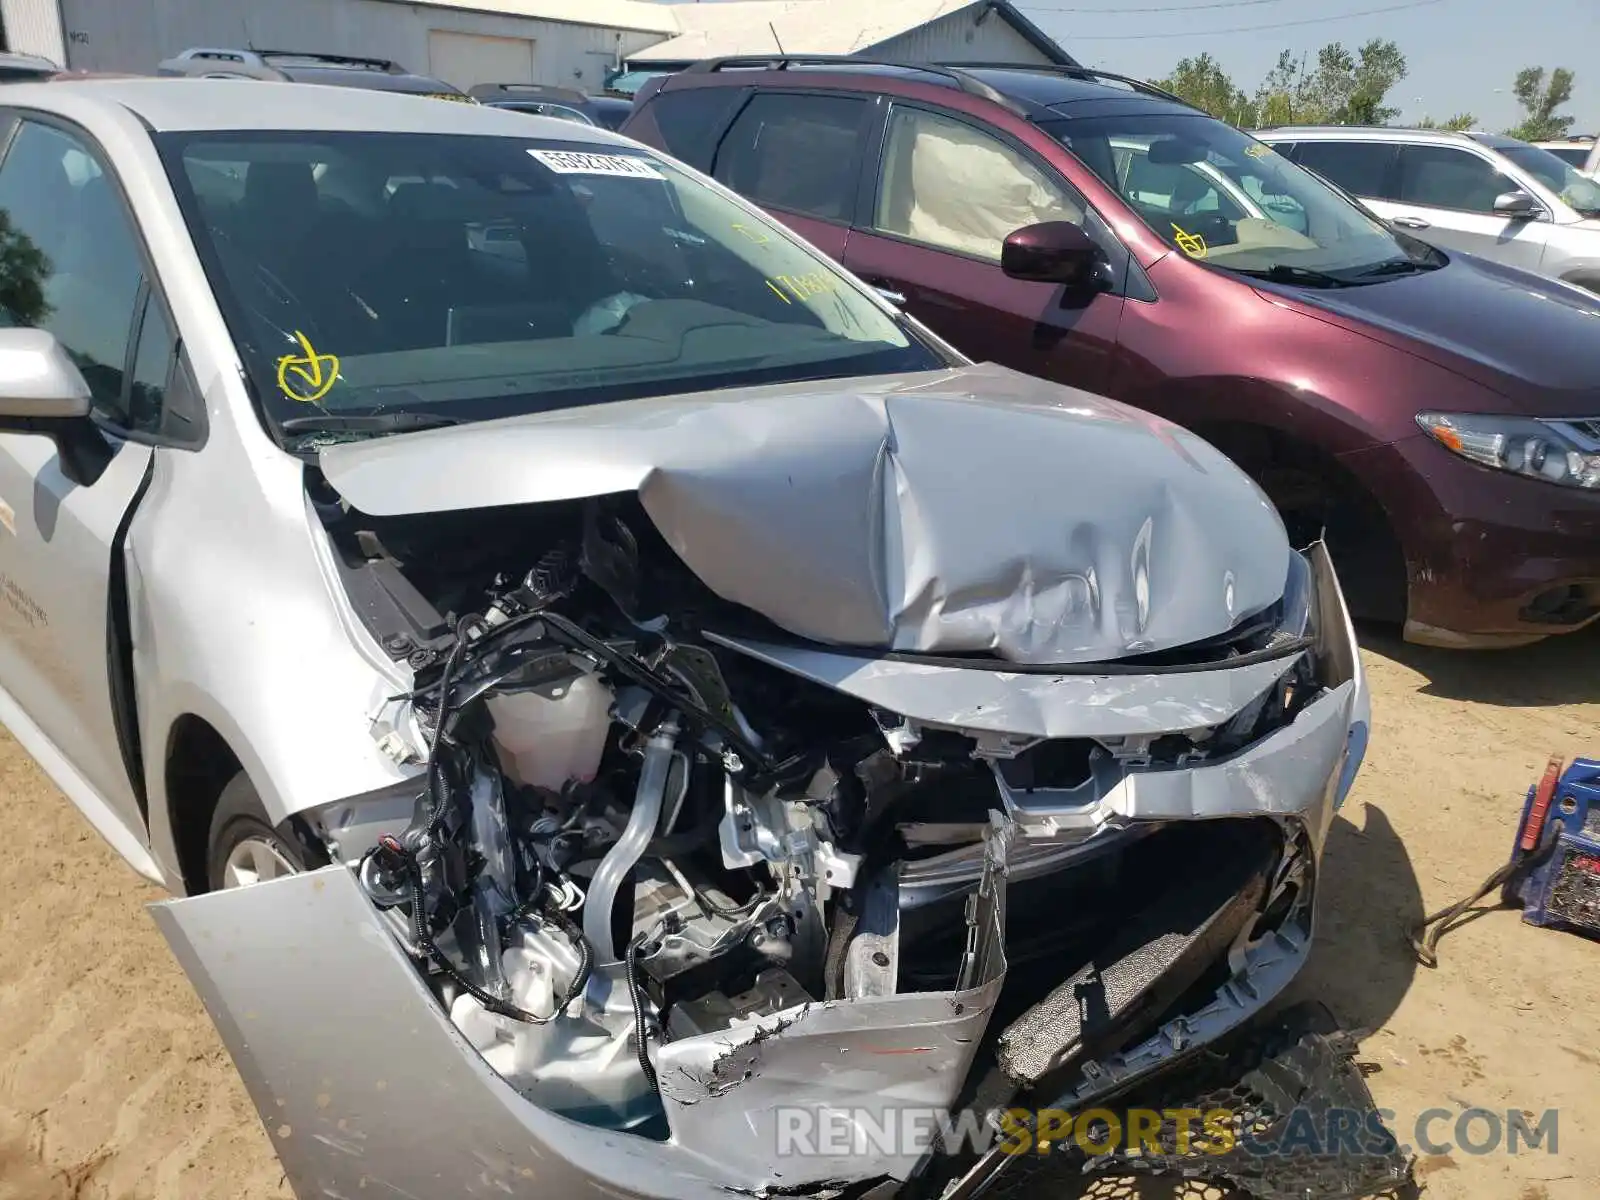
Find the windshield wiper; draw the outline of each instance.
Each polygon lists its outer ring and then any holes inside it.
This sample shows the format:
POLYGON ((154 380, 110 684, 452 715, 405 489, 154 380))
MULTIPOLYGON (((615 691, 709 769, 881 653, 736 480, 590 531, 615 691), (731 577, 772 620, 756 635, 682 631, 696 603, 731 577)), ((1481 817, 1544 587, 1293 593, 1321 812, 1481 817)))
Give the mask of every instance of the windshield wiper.
POLYGON ((375 434, 408 432, 463 424, 462 419, 443 415, 402 411, 349 414, 325 413, 289 418, 278 423, 284 434, 294 435, 323 433, 338 433, 375 434))
POLYGON ((1443 264, 1437 263, 1423 263, 1407 258, 1396 258, 1383 261, 1359 273, 1362 278, 1402 275, 1434 270, 1443 264))
POLYGON ((1289 264, 1279 263, 1263 270, 1240 268, 1234 268, 1238 273, 1279 283, 1300 285, 1321 288, 1334 288, 1352 286, 1350 281, 1316 269, 1289 264))

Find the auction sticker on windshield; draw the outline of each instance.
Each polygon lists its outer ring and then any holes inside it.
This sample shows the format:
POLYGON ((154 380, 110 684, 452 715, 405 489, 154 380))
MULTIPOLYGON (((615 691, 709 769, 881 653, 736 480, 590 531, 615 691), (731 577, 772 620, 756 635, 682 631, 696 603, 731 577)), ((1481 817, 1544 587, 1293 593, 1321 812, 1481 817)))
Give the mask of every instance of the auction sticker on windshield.
POLYGON ((664 176, 649 162, 640 157, 553 150, 529 149, 528 154, 554 172, 562 174, 585 174, 619 176, 664 180, 664 176))

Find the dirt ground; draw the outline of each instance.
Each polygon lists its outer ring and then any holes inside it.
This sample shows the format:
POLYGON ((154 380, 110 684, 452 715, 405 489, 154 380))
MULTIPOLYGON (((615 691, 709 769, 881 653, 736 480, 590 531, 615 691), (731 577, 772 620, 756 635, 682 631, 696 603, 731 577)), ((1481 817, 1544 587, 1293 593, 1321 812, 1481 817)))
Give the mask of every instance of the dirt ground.
MULTIPOLYGON (((1425 651, 1369 635, 1365 655, 1374 690, 1375 730, 1367 765, 1328 846, 1318 949, 1297 989, 1327 1002, 1346 1025, 1371 1030, 1361 1057, 1381 1069, 1368 1080, 1403 1142, 1411 1143, 1417 1117, 1429 1109, 1560 1110, 1556 1150, 1422 1156, 1418 1171, 1430 1200, 1580 1200, 1600 1193, 1600 1067, 1593 1022, 1600 986, 1600 945, 1522 925, 1514 912, 1491 912, 1444 938, 1438 970, 1417 969, 1402 939, 1405 925, 1467 892, 1506 858, 1523 793, 1551 752, 1600 754, 1600 631, 1519 651, 1467 656, 1425 651)), ((204 1199, 289 1200, 291 1194, 220 1041, 142 906, 160 895, 117 860, 9 738, 0 733, 0 790, 8 810, 0 876, 0 1200, 204 1199)), ((1429 1127, 1434 1139, 1455 1140, 1453 1116, 1429 1127)), ((1485 1138, 1481 1121, 1467 1138, 1485 1138)))

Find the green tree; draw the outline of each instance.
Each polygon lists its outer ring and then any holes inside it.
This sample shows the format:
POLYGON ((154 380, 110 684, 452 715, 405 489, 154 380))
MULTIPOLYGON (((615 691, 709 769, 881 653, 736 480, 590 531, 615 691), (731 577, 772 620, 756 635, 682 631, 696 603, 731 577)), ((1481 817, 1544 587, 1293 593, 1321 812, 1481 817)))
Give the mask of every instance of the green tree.
POLYGON ((1513 92, 1527 115, 1522 123, 1506 131, 1507 135, 1525 141, 1555 140, 1566 136, 1575 120, 1571 115, 1557 116, 1555 110, 1570 101, 1575 74, 1567 68, 1556 68, 1547 74, 1543 67, 1528 67, 1519 71, 1514 79, 1513 92))
POLYGON ((36 328, 51 312, 44 293, 43 283, 52 271, 50 261, 29 237, 12 226, 7 212, 0 209, 0 322, 36 328))
POLYGON ((1352 52, 1341 43, 1329 43, 1318 51, 1313 64, 1287 50, 1282 52, 1275 66, 1263 80, 1254 98, 1258 118, 1263 125, 1302 124, 1385 124, 1397 117, 1399 109, 1383 104, 1388 94, 1408 73, 1406 58, 1395 42, 1375 38, 1352 52))
POLYGON ((1300 123, 1314 124, 1322 122, 1322 114, 1312 108, 1303 58, 1298 60, 1290 50, 1283 50, 1273 68, 1258 87, 1254 103, 1258 122, 1264 126, 1277 126, 1300 123))
POLYGON ((1473 113, 1459 113, 1442 122, 1434 120, 1431 116, 1424 116, 1418 123, 1418 128, 1461 132, 1471 129, 1477 124, 1477 119, 1473 113))
POLYGON ((1383 104, 1386 95, 1407 75, 1407 63, 1404 55, 1393 41, 1374 39, 1362 46, 1353 54, 1340 43, 1329 43, 1319 51, 1309 87, 1316 109, 1320 110, 1327 124, 1384 125, 1398 115, 1399 109, 1383 104))
POLYGON ((1156 81, 1156 85, 1220 119, 1239 126, 1248 126, 1255 123, 1254 107, 1249 98, 1235 84, 1221 64, 1206 51, 1196 57, 1182 59, 1166 78, 1156 81))

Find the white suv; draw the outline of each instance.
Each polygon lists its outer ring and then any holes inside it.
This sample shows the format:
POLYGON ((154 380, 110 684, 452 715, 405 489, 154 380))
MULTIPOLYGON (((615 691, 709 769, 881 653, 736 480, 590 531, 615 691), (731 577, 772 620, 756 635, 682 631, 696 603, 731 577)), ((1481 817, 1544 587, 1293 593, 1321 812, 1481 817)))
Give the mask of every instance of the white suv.
POLYGON ((1543 141, 1534 143, 1538 148, 1546 150, 1573 166, 1578 172, 1591 178, 1600 178, 1600 138, 1589 136, 1556 141, 1543 141))
POLYGON ((1474 254, 1600 291, 1600 185, 1554 154, 1524 142, 1492 134, 1382 128, 1312 127, 1269 129, 1255 135, 1298 164, 1318 172, 1368 204, 1378 215, 1429 243, 1474 254))

